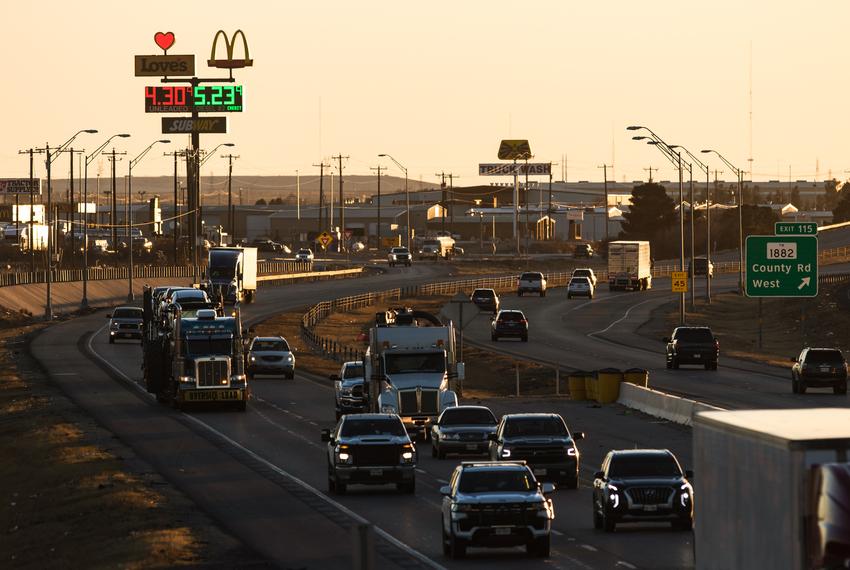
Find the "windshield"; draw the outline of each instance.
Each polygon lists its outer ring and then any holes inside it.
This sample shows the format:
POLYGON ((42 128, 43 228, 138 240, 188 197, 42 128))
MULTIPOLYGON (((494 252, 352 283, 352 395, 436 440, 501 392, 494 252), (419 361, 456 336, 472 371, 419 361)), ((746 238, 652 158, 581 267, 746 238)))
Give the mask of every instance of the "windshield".
POLYGON ((680 328, 676 330, 674 339, 690 342, 705 342, 710 343, 714 341, 713 335, 709 329, 705 328, 680 328))
POLYGON ((392 253, 397 254, 405 254, 409 253, 407 249, 408 248, 393 248, 392 253))
POLYGON ((569 436, 567 428, 561 419, 556 417, 547 417, 543 418, 517 418, 509 420, 506 424, 504 430, 504 435, 513 437, 520 436, 569 436))
POLYGON ((460 479, 458 491, 466 494, 504 492, 529 492, 537 487, 527 469, 520 470, 516 469, 507 470, 503 469, 489 469, 487 470, 469 470, 464 472, 460 479))
POLYGON ((308 255, 311 253, 310 250, 305 249, 301 249, 297 252, 300 254, 304 254, 308 255))
POLYGON ((626 477, 660 477, 681 476, 681 469, 673 456, 668 454, 635 454, 633 455, 613 455, 609 467, 608 476, 613 478, 626 477))
POLYGON ((119 308, 114 310, 111 318, 129 318, 142 319, 142 310, 134 308, 119 308))
POLYGON ((234 276, 234 267, 209 267, 209 275, 211 279, 232 279, 234 276))
POLYGON ((570 282, 570 285, 589 285, 590 281, 587 277, 573 277, 570 282))
POLYGON ((538 273, 525 273, 521 275, 520 280, 542 280, 542 274, 538 273))
POLYGON ((519 312, 503 312, 499 314, 498 320, 504 322, 520 322, 525 320, 523 313, 519 312))
POLYGON ((252 351, 291 351, 285 340, 280 339, 260 340, 259 339, 254 341, 251 348, 252 351))
POLYGON ((394 374, 411 372, 442 373, 446 371, 445 358, 442 352, 429 353, 389 354, 385 356, 386 370, 387 374, 394 374))
POLYGON ((388 418, 377 418, 375 419, 348 419, 343 423, 340 435, 344 437, 361 436, 404 436, 406 432, 404 427, 400 420, 388 418))
POLYGON ((232 348, 232 341, 230 337, 212 336, 192 337, 186 341, 186 355, 191 356, 222 355, 230 355, 232 348))
POLYGON ((440 425, 496 425, 496 419, 488 409, 478 408, 467 409, 461 408, 450 408, 444 412, 440 420, 440 425))
POLYGON ((576 277, 588 277, 592 274, 590 270, 582 269, 578 269, 573 271, 573 276, 576 277))
POLYGON ((345 367, 344 372, 343 379, 357 378, 363 378, 364 374, 363 365, 350 365, 345 367))
POLYGON ((840 366, 844 364, 844 359, 841 352, 837 350, 809 350, 806 356, 806 363, 811 365, 826 364, 834 366, 840 366))
POLYGON ((481 298, 495 298, 495 292, 490 289, 476 289, 473 293, 472 297, 481 298))

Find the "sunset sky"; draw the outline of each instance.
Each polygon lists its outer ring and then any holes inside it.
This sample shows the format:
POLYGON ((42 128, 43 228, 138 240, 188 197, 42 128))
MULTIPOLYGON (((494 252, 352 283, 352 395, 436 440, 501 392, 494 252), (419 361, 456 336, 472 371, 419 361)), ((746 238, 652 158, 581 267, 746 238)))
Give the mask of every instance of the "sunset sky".
MULTIPOLYGON (((128 131, 133 136, 115 145, 133 157, 159 137, 161 115, 144 113, 144 86, 158 84, 158 78, 134 78, 133 55, 162 53, 152 40, 156 31, 173 31, 177 40, 170 54, 195 53, 198 75, 208 77, 226 73, 205 66, 216 30, 244 30, 255 66, 234 72, 245 91, 245 112, 230 114, 230 134, 201 136, 202 148, 233 141, 241 175, 313 174, 313 165, 336 154, 348 155, 346 174, 368 174, 378 163, 401 175, 391 162, 376 155, 387 152, 409 168, 410 178, 436 182, 441 170, 459 175, 458 186, 496 181, 476 176, 478 162, 494 162, 501 138, 528 138, 537 162, 560 161, 567 155, 568 180, 601 180, 600 164, 613 164, 617 181, 646 178, 645 167, 660 167, 659 180, 677 176, 657 150, 632 140, 627 124, 647 125, 671 144, 716 149, 744 169, 752 149, 754 179, 806 179, 848 176, 848 33, 850 2, 833 0, 815 2, 717 0, 713 2, 631 1, 474 1, 240 2, 122 3, 82 0, 75 2, 3 2, 0 8, 4 31, 3 135, 0 139, 0 177, 26 176, 29 161, 17 151, 34 146, 59 145, 80 129, 97 128, 98 135, 80 135, 74 146, 93 150, 111 134, 128 131), (752 132, 749 115, 752 83, 752 132)), ((188 145, 185 134, 148 155, 133 172, 139 175, 168 175, 171 162, 159 153, 188 145)), ((223 174, 225 162, 216 156, 203 168, 223 174)), ((67 159, 55 175, 67 176, 67 159)), ((558 180, 562 165, 553 168, 558 180)))

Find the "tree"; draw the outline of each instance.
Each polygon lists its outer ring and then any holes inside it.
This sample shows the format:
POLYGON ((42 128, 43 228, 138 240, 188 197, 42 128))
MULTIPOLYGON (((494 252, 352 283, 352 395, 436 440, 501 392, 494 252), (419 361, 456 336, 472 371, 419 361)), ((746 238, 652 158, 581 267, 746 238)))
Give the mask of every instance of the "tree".
POLYGON ((255 205, 267 205, 267 203, 265 199, 261 198, 255 202, 255 205))
POLYGON ((621 238, 632 240, 650 240, 673 226, 676 220, 675 202, 667 196, 665 188, 657 183, 649 183, 634 187, 632 194, 632 203, 628 212, 624 212, 623 216, 625 220, 622 225, 621 238))
MULTIPOLYGON (((746 204, 742 206, 741 215, 743 226, 743 235, 773 235, 775 228, 774 223, 780 219, 778 215, 771 207, 762 207, 746 204)), ((712 223, 712 239, 718 249, 736 249, 738 245, 739 230, 738 225, 738 213, 737 208, 731 208, 722 212, 712 223)))
POLYGON ((839 193, 839 198, 836 206, 832 209, 833 215, 833 223, 836 223, 850 221, 850 187, 846 183, 839 193))

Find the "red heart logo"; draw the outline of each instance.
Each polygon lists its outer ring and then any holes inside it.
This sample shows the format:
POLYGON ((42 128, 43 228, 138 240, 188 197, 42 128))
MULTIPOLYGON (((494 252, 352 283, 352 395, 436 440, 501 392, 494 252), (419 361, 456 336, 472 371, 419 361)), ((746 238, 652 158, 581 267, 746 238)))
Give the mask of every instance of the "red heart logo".
POLYGON ((173 32, 161 33, 163 32, 157 32, 154 37, 155 43, 162 49, 167 51, 174 43, 175 39, 173 32))

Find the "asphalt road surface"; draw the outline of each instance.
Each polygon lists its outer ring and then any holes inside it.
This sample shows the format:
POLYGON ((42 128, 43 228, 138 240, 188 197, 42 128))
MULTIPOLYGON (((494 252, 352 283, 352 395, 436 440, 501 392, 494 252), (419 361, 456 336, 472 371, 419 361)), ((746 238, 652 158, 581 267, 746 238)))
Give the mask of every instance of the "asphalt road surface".
MULTIPOLYGON (((582 485, 578 491, 561 490, 555 493, 556 515, 552 557, 545 561, 526 558, 522 549, 472 550, 467 561, 455 562, 442 556, 439 532, 440 488, 447 480, 459 458, 431 459, 429 444, 420 443, 417 489, 415 496, 398 495, 393 488, 355 488, 348 496, 323 498, 327 492, 323 445, 319 440, 320 429, 334 424, 333 397, 329 384, 297 373, 294 381, 266 377, 253 382, 254 396, 247 413, 203 409, 184 414, 161 406, 127 385, 140 382, 141 353, 138 343, 108 344, 102 314, 52 326, 34 342, 33 352, 70 395, 247 544, 280 566, 318 568, 348 567, 350 547, 348 528, 354 520, 366 520, 378 526, 378 567, 493 566, 508 568, 692 568, 692 533, 672 531, 667 525, 637 525, 621 527, 613 535, 592 530, 589 481, 605 453, 612 448, 661 447, 672 449, 687 469, 691 460, 690 430, 614 406, 603 407, 553 398, 511 398, 482 401, 498 414, 517 411, 555 411, 563 414, 572 429, 587 432, 588 438, 581 443, 582 485), (86 357, 88 331, 94 333, 89 342, 95 357, 86 357)), ((256 303, 244 309, 245 320, 256 319, 325 299, 443 278, 443 266, 424 264, 395 269, 379 277, 263 288, 256 303)), ((610 363, 620 347, 601 343, 592 361, 610 363)), ((523 301, 561 302, 557 291, 550 297, 523 301)), ((592 318, 584 328, 594 329, 592 318)))

